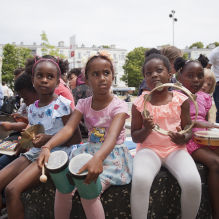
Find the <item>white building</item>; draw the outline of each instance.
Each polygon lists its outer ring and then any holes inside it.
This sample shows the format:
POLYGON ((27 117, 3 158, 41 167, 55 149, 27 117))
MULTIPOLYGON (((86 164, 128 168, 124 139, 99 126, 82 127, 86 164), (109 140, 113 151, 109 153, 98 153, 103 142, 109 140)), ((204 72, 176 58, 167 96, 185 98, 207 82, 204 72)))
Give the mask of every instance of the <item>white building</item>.
MULTIPOLYGON (((76 44, 75 57, 71 59, 70 52, 70 47, 68 46, 64 46, 64 41, 60 41, 56 47, 54 48, 59 49, 60 54, 62 54, 66 56, 69 62, 69 68, 74 68, 83 67, 82 64, 81 60, 84 55, 85 55, 89 56, 90 52, 95 51, 103 50, 107 50, 110 54, 111 53, 114 58, 115 66, 115 78, 113 84, 114 91, 127 90, 134 90, 134 88, 129 88, 124 84, 126 83, 120 80, 120 79, 124 73, 124 71, 122 67, 124 65, 126 56, 127 54, 127 50, 125 49, 118 49, 115 45, 111 45, 109 48, 103 48, 103 46, 98 47, 94 45, 91 47, 86 47, 82 44, 80 47, 76 44)), ((31 54, 33 55, 37 54, 36 55, 42 56, 44 55, 42 51, 43 46, 33 43, 33 45, 25 45, 22 41, 19 45, 14 42, 11 44, 20 47, 25 47, 31 49, 31 54)), ((0 44, 0 56, 2 56, 4 44, 0 44)))
POLYGON ((214 42, 213 44, 211 44, 210 43, 209 48, 202 48, 192 47, 190 50, 189 47, 187 47, 184 49, 182 49, 183 53, 188 53, 188 59, 192 59, 194 60, 198 59, 199 55, 201 54, 207 56, 208 58, 211 52, 215 47, 215 46, 214 42))

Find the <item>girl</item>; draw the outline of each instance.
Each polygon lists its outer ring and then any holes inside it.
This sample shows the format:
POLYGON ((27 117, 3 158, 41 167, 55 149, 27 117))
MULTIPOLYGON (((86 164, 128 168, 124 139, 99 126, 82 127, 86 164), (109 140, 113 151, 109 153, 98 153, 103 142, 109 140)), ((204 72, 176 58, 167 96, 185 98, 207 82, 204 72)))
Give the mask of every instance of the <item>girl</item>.
MULTIPOLYGON (((137 143, 137 152, 133 162, 133 172, 131 196, 131 210, 133 219, 142 219, 147 217, 149 201, 150 191, 151 186, 156 175, 162 166, 166 167, 178 181, 181 188, 181 219, 194 219, 198 211, 201 198, 201 180, 195 164, 189 155, 186 150, 186 143, 192 137, 191 133, 180 134, 177 132, 180 128, 184 129, 185 126, 191 124, 191 119, 189 115, 189 105, 188 98, 184 95, 176 91, 170 92, 166 87, 161 91, 155 91, 152 93, 151 100, 148 104, 147 110, 151 113, 151 118, 145 118, 141 115, 144 108, 144 94, 149 92, 144 92, 141 96, 136 99, 132 107, 132 114, 131 133, 133 141, 137 143), (170 130, 169 137, 154 131, 155 123, 165 130, 170 130)), ((172 76, 171 71, 170 64, 167 58, 162 55, 156 54, 152 54, 143 62, 142 72, 145 78, 147 84, 151 90, 155 87, 158 82, 165 83, 170 82, 172 76)))
MULTIPOLYGON (((50 150, 68 139, 74 132, 83 115, 84 117, 85 123, 89 131, 89 143, 85 146, 80 147, 74 152, 73 156, 83 153, 88 153, 94 156, 92 159, 80 169, 79 173, 80 173, 87 169, 89 173, 84 181, 85 184, 90 184, 92 180, 96 181, 99 175, 102 185, 102 193, 111 185, 122 185, 130 183, 132 172, 132 158, 128 149, 124 146, 125 134, 125 119, 129 118, 128 114, 128 107, 126 103, 110 93, 109 91, 114 79, 114 72, 111 55, 106 51, 100 51, 92 55, 88 60, 83 71, 85 74, 86 82, 91 88, 93 92, 93 96, 79 100, 72 116, 64 128, 59 131, 45 146, 45 150, 42 151, 39 157, 38 164, 40 167, 47 162, 50 154, 50 150)), ((105 216, 103 208, 99 196, 97 198, 90 200, 81 199, 82 204, 87 218, 103 219, 105 216)), ((59 197, 56 196, 55 210, 56 218, 69 218, 71 207, 71 197, 64 194, 59 194, 59 197)))
MULTIPOLYGON (((202 87, 204 82, 204 70, 202 64, 203 60, 199 59, 199 62, 197 61, 184 60, 183 58, 177 58, 174 64, 176 71, 180 70, 179 79, 183 86, 188 89, 197 96, 198 111, 198 115, 197 120, 193 129, 193 132, 200 130, 205 130, 208 128, 218 128, 218 126, 207 122, 208 120, 208 112, 212 105, 212 101, 211 97, 207 94, 199 91, 202 87)), ((219 148, 211 146, 206 146, 195 143, 192 138, 187 144, 187 149, 188 151, 196 162, 200 162, 207 166, 209 170, 208 181, 208 187, 212 210, 212 215, 213 219, 219 219, 219 195, 218 197, 219 189, 219 148)), ((190 102, 190 110, 191 118, 194 119, 195 117, 195 109, 194 104, 190 102)))
MULTIPOLYGON (((39 95, 39 100, 29 106, 28 113, 29 125, 40 124, 44 125, 45 130, 45 134, 40 134, 36 136, 36 140, 33 140, 34 147, 27 152, 23 154, 17 159, 0 171, 0 186, 1 192, 5 187, 6 200, 9 218, 24 219, 24 208, 20 197, 23 192, 32 187, 40 183, 39 178, 42 173, 41 169, 38 168, 36 160, 41 151, 47 151, 49 148, 42 147, 48 140, 66 124, 71 115, 70 101, 61 96, 58 97, 54 92, 55 88, 59 85, 59 80, 61 72, 59 67, 64 63, 63 60, 53 59, 46 59, 38 57, 27 60, 25 71, 30 74, 31 71, 32 75, 32 81, 35 88, 39 95)), ((64 143, 65 146, 59 146, 52 150, 63 150, 67 152, 72 148, 67 146, 80 143, 81 139, 78 129, 74 135, 69 136, 70 140, 64 143)), ((18 152, 21 150, 18 143, 18 152)), ((1 196, 0 198, 0 206, 1 204, 1 196)))

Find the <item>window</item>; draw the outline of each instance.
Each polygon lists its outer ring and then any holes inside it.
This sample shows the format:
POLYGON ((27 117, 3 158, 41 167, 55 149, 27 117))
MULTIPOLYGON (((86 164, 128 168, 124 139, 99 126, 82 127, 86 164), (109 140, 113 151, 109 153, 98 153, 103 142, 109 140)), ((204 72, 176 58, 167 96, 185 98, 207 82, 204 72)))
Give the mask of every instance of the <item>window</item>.
POLYGON ((4 49, 0 48, 0 56, 4 55, 3 54, 3 50, 4 49))
POLYGON ((124 60, 125 59, 125 55, 126 54, 123 53, 119 54, 119 58, 120 60, 124 60))
POLYGON ((81 63, 78 63, 78 67, 80 68, 81 67, 81 63))
POLYGON ((115 75, 114 82, 115 86, 117 83, 117 77, 115 75))
POLYGON ((90 52, 88 50, 87 52, 87 56, 89 57, 90 56, 90 52))
POLYGON ((119 70, 120 72, 124 70, 123 69, 122 66, 119 66, 119 70))
POLYGON ((115 60, 116 60, 116 54, 113 55, 115 60))
POLYGON ((69 51, 69 53, 68 57, 71 58, 71 51, 69 51))
POLYGON ((78 59, 81 59, 81 53, 78 53, 78 59))
POLYGON ((63 52, 65 51, 61 50, 59 51, 60 55, 63 55, 65 53, 63 52))

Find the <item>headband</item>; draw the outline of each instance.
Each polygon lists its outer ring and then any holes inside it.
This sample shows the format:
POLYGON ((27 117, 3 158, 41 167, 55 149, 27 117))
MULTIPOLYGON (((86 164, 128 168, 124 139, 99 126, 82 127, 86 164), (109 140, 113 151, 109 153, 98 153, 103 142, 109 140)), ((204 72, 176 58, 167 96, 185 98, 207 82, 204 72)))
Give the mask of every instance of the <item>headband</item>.
POLYGON ((60 78, 61 76, 61 71, 59 65, 58 66, 59 61, 59 57, 57 57, 58 59, 58 63, 56 63, 53 59, 57 58, 55 57, 51 59, 45 59, 39 56, 37 56, 37 57, 41 58, 37 61, 36 60, 36 55, 34 55, 34 58, 35 62, 32 68, 32 77, 33 75, 33 71, 35 67, 39 62, 44 61, 49 61, 55 64, 57 67, 60 73, 60 78))

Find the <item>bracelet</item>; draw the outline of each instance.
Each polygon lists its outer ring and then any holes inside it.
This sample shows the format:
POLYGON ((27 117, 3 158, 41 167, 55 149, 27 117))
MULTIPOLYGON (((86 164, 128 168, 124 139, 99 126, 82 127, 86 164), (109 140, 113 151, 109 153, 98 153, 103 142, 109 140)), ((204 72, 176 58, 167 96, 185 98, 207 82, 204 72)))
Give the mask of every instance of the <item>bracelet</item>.
POLYGON ((48 146, 42 146, 41 149, 44 148, 48 148, 51 153, 51 148, 48 146))

